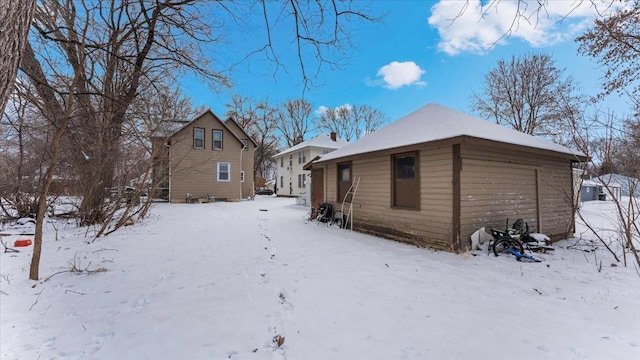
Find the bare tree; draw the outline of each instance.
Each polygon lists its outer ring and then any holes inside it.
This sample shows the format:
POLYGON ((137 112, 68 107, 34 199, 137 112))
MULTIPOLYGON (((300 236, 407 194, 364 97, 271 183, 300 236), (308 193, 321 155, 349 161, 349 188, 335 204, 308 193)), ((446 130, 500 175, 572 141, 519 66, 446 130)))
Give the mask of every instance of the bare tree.
POLYGON ((324 110, 319 116, 317 120, 319 128, 330 132, 336 132, 337 136, 347 141, 357 140, 377 130, 386 122, 387 118, 383 112, 368 105, 344 105, 339 107, 322 109, 324 110))
POLYGON ((127 118, 127 111, 139 92, 142 83, 152 86, 152 79, 158 79, 183 67, 187 67, 215 84, 223 86, 229 84, 225 76, 210 69, 206 57, 196 49, 195 42, 214 42, 215 38, 209 36, 209 30, 188 7, 196 1, 174 1, 150 2, 129 0, 117 4, 109 1, 87 2, 43 2, 36 12, 35 26, 48 52, 55 50, 67 61, 56 67, 55 71, 62 73, 64 68, 70 68, 81 74, 78 83, 78 104, 69 128, 69 140, 78 146, 73 160, 79 176, 82 180, 79 184, 82 194, 81 213, 83 217, 82 223, 87 225, 103 222, 107 217, 103 209, 105 200, 113 183, 117 166, 122 129, 127 118), (88 57, 87 66, 80 66, 77 61, 80 52, 79 45, 89 49, 83 55, 88 57), (83 42, 77 38, 80 33, 86 34, 83 42), (92 19, 104 19, 98 23, 92 19))
POLYGON ((229 25, 237 25, 241 17, 238 9, 245 7, 263 16, 268 36, 263 52, 275 55, 269 59, 282 66, 270 32, 292 25, 304 84, 308 85, 313 75, 305 68, 307 51, 318 56, 317 72, 327 64, 334 64, 333 49, 345 50, 350 43, 348 21, 360 19, 375 21, 363 11, 353 9, 351 2, 332 1, 327 3, 304 0, 282 2, 281 12, 272 12, 273 3, 260 0, 230 4, 220 2, 206 3, 195 0, 128 0, 117 2, 102 0, 57 1, 41 0, 36 7, 33 24, 33 37, 26 44, 20 67, 35 89, 31 94, 31 101, 50 125, 51 135, 46 147, 46 171, 39 195, 34 249, 30 277, 37 280, 42 236, 42 226, 47 195, 54 175, 60 164, 71 164, 79 178, 78 186, 82 201, 79 214, 84 225, 98 224, 112 218, 105 205, 110 189, 127 166, 121 165, 128 161, 121 150, 126 141, 122 134, 127 131, 133 104, 143 89, 167 78, 174 79, 187 71, 194 73, 216 90, 230 85, 225 72, 213 70, 207 47, 221 45, 217 30, 229 19, 229 25), (218 17, 204 16, 204 6, 213 7, 225 15, 218 17), (66 149, 64 160, 60 155, 66 149))
MULTIPOLYGON (((266 32, 263 33, 266 38, 263 45, 249 55, 262 54, 276 65, 276 71, 285 65, 280 59, 287 53, 293 50, 297 56, 301 78, 304 88, 315 87, 314 81, 317 74, 325 67, 332 69, 341 67, 346 60, 348 51, 352 48, 351 38, 355 24, 366 22, 380 22, 381 18, 370 13, 368 2, 349 0, 345 1, 331 0, 326 1, 304 0, 297 0, 274 2, 259 0, 257 2, 262 10, 261 14, 266 32), (287 39, 278 44, 272 35, 276 34, 287 39), (278 47, 286 43, 293 44, 293 49, 278 47)), ((252 8, 256 5, 248 2, 252 8)))
POLYGON ((250 97, 243 97, 236 94, 231 98, 231 103, 226 105, 228 110, 227 116, 232 117, 252 138, 258 145, 255 152, 254 165, 254 172, 255 176, 267 179, 271 175, 272 169, 272 156, 278 152, 279 139, 276 135, 277 126, 276 109, 269 105, 268 100, 257 102, 250 97))
POLYGON ((484 117, 492 119, 498 123, 528 134, 549 136, 555 133, 564 126, 567 113, 571 112, 575 113, 579 111, 580 96, 575 95, 576 87, 571 77, 564 77, 563 70, 556 68, 554 60, 547 54, 531 54, 520 58, 513 56, 510 61, 499 60, 497 66, 485 76, 483 93, 472 95, 472 107, 484 117))
POLYGON ((48 165, 44 182, 39 194, 34 250, 29 277, 37 280, 42 238, 42 227, 46 206, 46 199, 58 162, 62 138, 71 122, 70 140, 85 145, 78 149, 79 169, 87 169, 80 173, 83 193, 81 208, 84 224, 94 224, 106 218, 103 205, 114 177, 123 124, 129 107, 137 95, 143 79, 166 74, 177 67, 188 65, 202 75, 225 84, 225 77, 196 64, 206 64, 203 56, 201 63, 190 50, 188 40, 206 41, 207 37, 201 37, 200 33, 205 30, 185 7, 194 1, 171 1, 157 2, 129 1, 117 4, 110 2, 42 1, 36 10, 34 26, 38 34, 37 43, 42 52, 40 58, 52 60, 40 62, 30 43, 26 45, 20 68, 30 80, 36 89, 34 102, 41 104, 41 111, 56 129, 50 144, 48 165))
POLYGON ((8 100, 11 93, 24 47, 28 34, 36 2, 35 0, 5 0, 0 8, 0 42, 0 84, 0 114, 3 113, 8 100))
POLYGON ((595 20, 594 27, 575 40, 579 43, 579 51, 583 54, 596 58, 598 62, 605 70, 603 82, 603 91, 600 96, 608 95, 616 91, 624 92, 626 88, 632 87, 631 96, 637 104, 640 100, 640 1, 634 0, 629 7, 620 10, 607 17, 595 20))
POLYGON ((299 143, 303 142, 306 134, 313 130, 313 124, 311 116, 312 115, 313 107, 309 102, 303 99, 296 99, 294 100, 288 100, 283 104, 280 107, 277 112, 277 127, 284 138, 287 147, 291 147, 299 143))
MULTIPOLYGON (((574 142, 583 153, 590 155, 587 163, 582 164, 584 170, 590 169, 600 171, 594 179, 601 185, 607 195, 607 200, 613 203, 615 210, 614 216, 610 218, 610 224, 595 224, 587 222, 579 202, 579 197, 574 193, 567 191, 567 198, 573 201, 577 217, 586 225, 589 230, 618 262, 623 262, 625 266, 628 264, 627 257, 631 256, 634 262, 640 267, 640 226, 640 198, 634 196, 638 189, 639 183, 631 183, 629 187, 630 196, 622 196, 614 190, 615 186, 610 179, 599 176, 610 169, 609 163, 615 162, 615 153, 616 145, 629 134, 618 126, 621 121, 611 112, 604 114, 595 110, 591 115, 587 116, 583 113, 583 117, 575 119, 571 133, 575 138, 574 142), (597 127, 598 131, 593 130, 597 127)), ((637 163, 640 159, 640 152, 631 152, 629 160, 637 163)), ((580 190, 582 180, 573 185, 580 190)))
POLYGON ((37 205, 37 199, 35 191, 41 178, 40 170, 42 169, 41 162, 43 152, 41 147, 43 140, 37 130, 39 126, 39 115, 26 99, 17 92, 11 96, 0 123, 0 130, 2 128, 0 156, 3 170, 0 174, 0 198, 5 201, 0 201, 3 213, 8 217, 29 217, 36 213, 37 205))

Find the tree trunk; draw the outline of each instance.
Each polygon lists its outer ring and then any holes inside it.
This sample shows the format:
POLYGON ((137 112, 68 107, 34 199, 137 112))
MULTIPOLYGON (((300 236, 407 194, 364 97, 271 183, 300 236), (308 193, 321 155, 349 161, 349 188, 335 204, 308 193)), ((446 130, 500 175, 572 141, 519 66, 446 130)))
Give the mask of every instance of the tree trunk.
MULTIPOLYGON (((30 273, 29 278, 33 280, 38 280, 39 276, 39 265, 42 246, 44 215, 46 210, 47 200, 47 195, 55 173, 58 159, 59 147, 62 136, 66 130, 70 117, 71 109, 73 105, 73 97, 70 97, 65 112, 58 102, 52 89, 49 85, 39 62, 36 58, 32 48, 27 40, 20 64, 20 68, 31 80, 34 84, 36 91, 43 102, 42 112, 49 120, 56 130, 51 146, 50 151, 49 165, 39 193, 38 206, 36 214, 36 225, 34 239, 34 250, 30 267, 30 273)), ((74 84, 71 88, 72 91, 76 80, 74 78, 74 84)))
POLYGON ((30 273, 29 278, 32 280, 39 280, 39 264, 42 250, 43 228, 44 218, 47 206, 47 197, 55 172, 58 159, 60 140, 66 129, 69 118, 65 117, 61 124, 56 131, 51 146, 51 156, 48 169, 39 194, 38 205, 36 217, 36 223, 34 239, 34 247, 30 269, 30 273))
POLYGON ((35 9, 36 0, 3 0, 3 4, 0 8, 0 42, 0 114, 4 113, 5 106, 14 87, 14 83, 21 57, 28 34, 32 17, 35 9))

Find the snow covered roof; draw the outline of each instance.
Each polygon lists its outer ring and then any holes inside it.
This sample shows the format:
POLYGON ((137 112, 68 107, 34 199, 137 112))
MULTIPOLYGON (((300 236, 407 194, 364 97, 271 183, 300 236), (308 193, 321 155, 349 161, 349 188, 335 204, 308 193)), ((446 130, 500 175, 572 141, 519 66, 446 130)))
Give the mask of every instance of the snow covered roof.
POLYGON ((427 104, 427 105, 401 118, 379 130, 355 142, 322 156, 317 162, 321 162, 366 153, 396 148, 411 145, 465 136, 501 142, 533 148, 542 149, 565 154, 586 157, 582 152, 572 150, 562 145, 557 144, 484 120, 472 116, 437 104, 427 104))
POLYGON ((169 121, 163 122, 159 124, 158 128, 152 131, 152 137, 167 137, 171 135, 190 123, 192 121, 169 121))
POLYGON ((313 138, 298 144, 279 153, 273 156, 276 157, 281 156, 286 154, 306 148, 313 147, 331 149, 338 149, 350 144, 346 141, 341 139, 332 140, 329 134, 322 134, 313 138))
POLYGON ((622 191, 622 196, 631 196, 632 191, 634 196, 640 196, 640 179, 632 177, 625 176, 620 174, 605 174, 598 177, 595 177, 590 180, 598 180, 609 185, 614 184, 614 187, 620 187, 622 191))
POLYGON ((582 182, 582 186, 585 187, 591 187, 604 186, 604 184, 612 188, 621 188, 621 185, 617 183, 612 182, 608 182, 604 183, 600 179, 596 178, 590 178, 592 179, 584 180, 582 182))

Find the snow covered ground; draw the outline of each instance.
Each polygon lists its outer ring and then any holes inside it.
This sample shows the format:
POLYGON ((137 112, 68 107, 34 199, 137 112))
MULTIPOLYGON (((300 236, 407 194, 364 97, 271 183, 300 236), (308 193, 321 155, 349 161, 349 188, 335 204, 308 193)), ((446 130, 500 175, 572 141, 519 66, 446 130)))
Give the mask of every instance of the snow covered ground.
MULTIPOLYGON (((32 247, 21 248, 19 253, 0 253, 0 359, 425 359, 640 359, 640 276, 634 266, 612 266, 613 258, 602 249, 590 253, 575 249, 576 240, 560 241, 554 254, 544 254, 542 263, 522 263, 509 256, 494 257, 480 251, 463 255, 434 251, 305 221, 306 208, 295 205, 295 200, 260 196, 254 201, 184 205, 156 204, 146 221, 87 244, 87 231, 72 224, 47 224, 39 281, 27 280, 32 247), (95 273, 76 274, 66 271, 73 267, 95 273)), ((602 203, 585 204, 585 213, 598 217, 602 203)), ((3 237, 7 245, 26 236, 3 237)))

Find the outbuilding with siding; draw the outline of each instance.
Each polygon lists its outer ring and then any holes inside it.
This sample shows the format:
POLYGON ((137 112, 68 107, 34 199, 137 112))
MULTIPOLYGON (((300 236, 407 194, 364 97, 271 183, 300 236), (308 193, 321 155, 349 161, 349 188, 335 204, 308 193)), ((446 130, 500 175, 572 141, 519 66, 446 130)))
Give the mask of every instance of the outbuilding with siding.
POLYGON ((573 232, 574 219, 572 163, 588 160, 584 154, 550 142, 435 104, 428 105, 357 141, 322 157, 307 166, 312 169, 312 182, 315 188, 322 192, 321 198, 339 208, 348 188, 356 177, 361 177, 352 208, 354 229, 417 245, 455 252, 465 251, 470 245, 470 235, 481 226, 504 228, 506 221, 522 218, 535 230, 559 239, 573 232))

